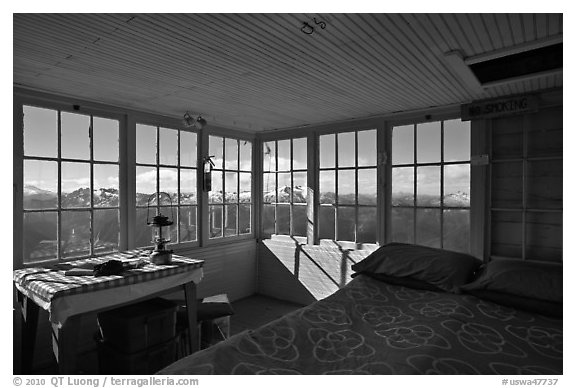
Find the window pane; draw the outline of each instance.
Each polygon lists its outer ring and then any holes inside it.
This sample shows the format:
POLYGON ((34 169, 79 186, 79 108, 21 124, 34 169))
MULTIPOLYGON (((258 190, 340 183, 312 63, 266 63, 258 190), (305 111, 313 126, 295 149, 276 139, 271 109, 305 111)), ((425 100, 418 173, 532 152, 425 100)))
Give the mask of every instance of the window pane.
POLYGON ((267 203, 272 203, 276 202, 276 173, 263 173, 263 201, 267 203))
POLYGON ((349 132, 345 133, 338 133, 338 167, 353 167, 356 165, 355 154, 355 132, 349 132))
POLYGON ((417 168, 417 206, 440 206, 440 186, 441 182, 440 175, 440 167, 432 166, 434 167, 421 167, 417 168))
POLYGON ((147 220, 148 213, 147 212, 148 209, 144 207, 145 208, 136 208, 136 223, 134 227, 135 237, 135 247, 148 247, 153 245, 152 240, 152 234, 151 227, 147 225, 147 222, 150 221, 155 214, 155 209, 151 208, 150 211, 149 219, 147 220))
POLYGON ((266 172, 276 171, 276 148, 275 142, 263 142, 263 171, 266 172))
POLYGON ((278 202, 285 203, 289 203, 291 200, 291 173, 277 173, 278 185, 278 202))
POLYGON ((563 160, 543 160, 541 161, 529 161, 527 171, 527 180, 526 191, 527 207, 533 209, 563 209, 563 190, 563 160))
POLYGON ((470 160, 470 121, 452 120, 444 121, 444 161, 448 162, 455 161, 466 161, 470 160))
POLYGON ((355 216, 355 207, 339 207, 337 214, 337 241, 355 241, 355 223, 356 225, 355 216))
POLYGON ((109 209, 105 210, 94 210, 94 247, 93 251, 95 255, 118 251, 119 249, 119 210, 113 209, 109 209))
POLYGON ((356 200, 355 187, 356 186, 355 171, 353 170, 338 170, 338 204, 356 204, 356 200))
POLYGON ((448 165, 444 166, 444 206, 451 207, 470 207, 470 164, 463 164, 461 165, 448 165))
POLYGON ((490 241, 491 239, 491 255, 495 256, 511 257, 522 258, 522 216, 520 212, 510 212, 492 211, 492 223, 490 241))
POLYGON ((392 168, 392 206, 414 206, 414 167, 400 167, 398 168, 392 168))
POLYGON ((293 203, 306 203, 307 199, 307 172, 294 172, 293 175, 293 203))
POLYGON ((93 164, 94 178, 93 197, 94 203, 94 207, 115 207, 119 206, 119 165, 101 164, 93 164))
POLYGON ((169 165, 176 166, 178 162, 178 131, 172 129, 164 128, 159 128, 159 143, 159 163, 163 165, 169 165))
POLYGON ((164 192, 168 194, 171 198, 173 204, 177 203, 178 193, 178 169, 174 168, 159 168, 159 182, 160 192, 164 192))
POLYGON ((23 112, 24 116, 23 120, 24 130, 24 154, 27 156, 57 157, 57 137, 58 115, 57 110, 39 108, 28 106, 23 106, 23 112))
POLYGON ((209 191, 209 203, 222 203, 223 197, 222 199, 223 189, 223 173, 219 171, 212 171, 211 175, 212 175, 211 191, 209 191))
POLYGON ((333 206, 319 206, 319 239, 326 239, 335 240, 335 212, 333 206))
POLYGON ((492 208, 522 208, 522 162, 513 162, 509 163, 492 163, 492 208))
POLYGON ((432 247, 440 248, 441 244, 440 225, 440 221, 441 213, 439 209, 416 209, 416 244, 432 247))
POLYGON ((249 203, 251 202, 251 186, 252 182, 251 181, 252 177, 251 173, 240 173, 239 176, 240 181, 239 184, 240 184, 239 199, 240 202, 249 203))
POLYGON ((225 159, 226 157, 225 166, 225 170, 238 170, 238 140, 226 138, 225 141, 225 159))
POLYGON ((157 178, 157 171, 155 167, 150 167, 136 166, 136 206, 147 206, 149 196, 157 192, 156 186, 157 178))
POLYGON ((303 237, 307 236, 307 207, 304 205, 294 205, 292 208, 293 219, 292 224, 293 222, 293 235, 296 236, 303 236, 303 237))
POLYGON ((307 139, 305 138, 292 139, 293 155, 293 169, 297 170, 302 169, 307 169, 307 139))
POLYGON ((57 208, 58 200, 58 191, 57 187, 58 183, 58 163, 50 161, 24 160, 23 183, 24 183, 23 202, 24 209, 53 209, 57 208))
POLYGON ((228 203, 238 203, 238 172, 225 172, 225 191, 226 189, 225 201, 228 203))
POLYGON ((212 156, 212 160, 216 166, 213 168, 219 169, 223 169, 223 143, 224 139, 221 137, 209 136, 209 155, 212 156))
POLYGON ((511 116, 507 117, 497 118, 492 120, 492 151, 493 159, 506 159, 523 157, 523 116, 511 116))
POLYGON ((90 255, 90 211, 69 211, 61 213, 61 257, 66 258, 85 256, 90 255))
POLYGON ((224 217, 225 227, 224 236, 232 236, 237 235, 237 216, 238 218, 237 209, 237 205, 225 205, 224 209, 225 211, 224 217))
POLYGON ((209 227, 210 238, 217 238, 223 236, 222 232, 223 218, 223 206, 209 206, 209 221, 210 229, 209 227))
POLYGON ((466 253, 470 251, 470 210, 450 209, 443 211, 443 248, 449 250, 466 253))
POLYGON ((247 234, 251 233, 251 205, 247 204, 240 204, 239 207, 238 223, 239 225, 239 234, 247 234))
POLYGON ((289 171, 291 168, 290 144, 290 140, 283 140, 277 142, 278 164, 278 171, 289 171))
POLYGON ((180 172, 180 199, 179 197, 180 204, 197 204, 196 189, 196 169, 181 169, 180 172))
POLYGON ((433 122, 429 123, 417 124, 417 162, 419 163, 440 162, 441 156, 441 122, 433 122))
POLYGON ((118 120, 109 119, 97 117, 93 117, 93 152, 94 160, 105 161, 118 162, 119 158, 119 124, 118 120))
POLYGON ((359 207, 358 210, 357 240, 358 243, 376 243, 377 217, 377 208, 373 207, 359 207))
POLYGON ((153 126, 138 124, 136 124, 136 162, 146 164, 156 164, 156 144, 157 128, 153 126))
POLYGON ((323 135, 319 137, 320 143, 320 168, 331 168, 335 167, 335 137, 334 133, 329 135, 323 135))
POLYGON ((197 206, 184 206, 179 208, 179 241, 182 242, 192 241, 196 241, 197 237, 197 206))
POLYGON ((530 114, 529 120, 530 124, 527 128, 527 153, 529 157, 558 156, 562 156, 563 152, 563 107, 541 110, 537 113, 530 114))
POLYGON ((262 229, 263 237, 268 238, 275 234, 275 205, 263 205, 262 224, 262 229))
POLYGON ((90 158, 90 139, 89 135, 90 121, 90 116, 63 112, 61 114, 61 158, 67 158, 89 160, 90 158))
POLYGON ((240 170, 248 171, 252 171, 252 143, 248 141, 244 140, 240 140, 240 170))
POLYGON ((563 241, 562 218, 562 213, 553 213, 537 212, 539 213, 528 212, 526 215, 526 259, 562 262, 563 241))
POLYGON ((393 127, 392 142, 392 164, 396 165, 399 164, 414 164, 414 125, 406 125, 406 126, 393 127))
POLYGON ((62 208, 90 207, 91 202, 90 177, 90 163, 61 162, 61 204, 62 208))
POLYGON ((278 234, 283 235, 290 235, 290 205, 278 205, 276 209, 276 216, 277 230, 278 234))
POLYGON ((335 203, 335 171, 320 171, 319 176, 320 177, 319 181, 320 197, 320 203, 335 203))
POLYGON ((362 169, 358 171, 358 204, 363 205, 377 205, 377 180, 376 169, 362 169))
POLYGON ((196 133, 184 131, 180 131, 180 165, 184 167, 197 167, 197 137, 196 133))
POLYGON ((391 212, 392 235, 391 237, 392 241, 397 242, 410 243, 414 243, 414 208, 396 208, 392 207, 391 212))
POLYGON ((57 212, 47 212, 29 213, 25 212, 23 223, 23 240, 24 255, 23 262, 28 263, 56 258, 57 254, 57 212))
POLYGON ((365 166, 376 166, 377 158, 377 135, 376 130, 367 130, 365 131, 360 131, 357 133, 358 145, 358 166, 362 167, 365 166))

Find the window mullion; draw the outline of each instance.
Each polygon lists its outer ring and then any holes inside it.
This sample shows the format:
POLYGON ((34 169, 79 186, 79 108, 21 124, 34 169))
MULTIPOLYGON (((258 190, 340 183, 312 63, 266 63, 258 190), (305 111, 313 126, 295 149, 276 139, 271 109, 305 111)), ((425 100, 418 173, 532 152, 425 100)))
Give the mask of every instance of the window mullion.
POLYGON ((93 138, 93 115, 90 115, 89 134, 90 174, 90 221, 89 246, 90 256, 94 255, 95 251, 94 242, 94 220, 95 216, 94 211, 94 169, 93 138))
POLYGON ((62 179, 62 175, 61 168, 62 170, 61 151, 61 126, 62 122, 61 117, 62 112, 58 109, 57 119, 58 117, 57 130, 57 149, 58 167, 57 200, 57 234, 56 238, 57 242, 57 259, 61 261, 62 255, 61 249, 62 229, 62 193, 61 189, 62 179))

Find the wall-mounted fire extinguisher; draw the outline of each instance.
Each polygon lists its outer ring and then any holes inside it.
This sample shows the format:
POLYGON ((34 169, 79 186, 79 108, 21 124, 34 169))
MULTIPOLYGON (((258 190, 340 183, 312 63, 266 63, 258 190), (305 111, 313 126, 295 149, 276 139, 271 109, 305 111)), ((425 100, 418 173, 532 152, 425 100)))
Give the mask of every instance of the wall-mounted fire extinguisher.
POLYGON ((212 170, 215 165, 212 159, 215 156, 209 156, 204 158, 204 163, 203 161, 204 166, 203 179, 203 185, 204 191, 208 192, 211 191, 211 174, 212 170))

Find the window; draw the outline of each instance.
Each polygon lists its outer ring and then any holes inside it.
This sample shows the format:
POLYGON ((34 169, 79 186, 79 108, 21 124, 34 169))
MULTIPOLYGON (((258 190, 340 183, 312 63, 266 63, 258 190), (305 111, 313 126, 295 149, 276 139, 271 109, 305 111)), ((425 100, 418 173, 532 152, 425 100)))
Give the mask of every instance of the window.
POLYGON ((263 142, 263 210, 262 221, 263 235, 268 238, 273 234, 278 234, 303 237, 307 235, 307 138, 295 138, 286 140, 263 142))
MULTIPOLYGON (((161 213, 173 220, 174 225, 171 229, 171 243, 197 242, 197 134, 193 132, 142 124, 136 124, 136 210, 135 241, 136 246, 151 246, 151 230, 147 225, 148 201, 151 195, 158 192, 164 192, 170 195, 171 201, 164 197, 159 202, 153 201, 152 206, 161 213)), ((156 212, 150 211, 150 217, 154 216, 156 212)))
POLYGON ((119 121, 107 118, 24 105, 23 210, 23 262, 28 263, 56 259, 67 259, 101 254, 119 250, 119 121))
POLYGON ((391 241, 413 243, 469 253, 470 247, 470 123, 459 120, 449 120, 393 127, 392 138, 391 241))
POLYGON ((375 243, 377 239, 377 139, 376 129, 369 130, 345 132, 336 134, 320 135, 319 140, 319 212, 318 216, 319 238, 360 243, 375 243))
POLYGON ((208 194, 209 218, 209 238, 212 239, 251 234, 252 230, 251 214, 252 206, 252 143, 248 141, 216 136, 209 136, 209 154, 214 164, 211 176, 211 189, 208 194))

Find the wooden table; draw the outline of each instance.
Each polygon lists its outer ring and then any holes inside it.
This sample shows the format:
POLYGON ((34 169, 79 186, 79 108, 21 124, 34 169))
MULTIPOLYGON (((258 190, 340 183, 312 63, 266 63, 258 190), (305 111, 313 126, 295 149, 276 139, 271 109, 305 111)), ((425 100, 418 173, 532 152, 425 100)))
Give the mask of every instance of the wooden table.
POLYGON ((52 328, 53 349, 61 374, 74 374, 76 370, 76 357, 74 352, 78 339, 80 317, 84 314, 104 311, 180 290, 184 291, 187 310, 190 349, 198 350, 196 298, 196 285, 203 277, 203 260, 195 259, 174 255, 172 263, 165 265, 155 265, 146 260, 148 251, 142 250, 133 250, 99 257, 60 263, 41 267, 30 267, 13 271, 13 277, 23 317, 22 324, 21 363, 23 375, 31 372, 38 321, 39 308, 49 311, 52 328), (64 274, 72 268, 86 268, 112 259, 133 262, 139 259, 143 261, 139 267, 125 270, 120 275, 102 276, 70 276, 64 274))

